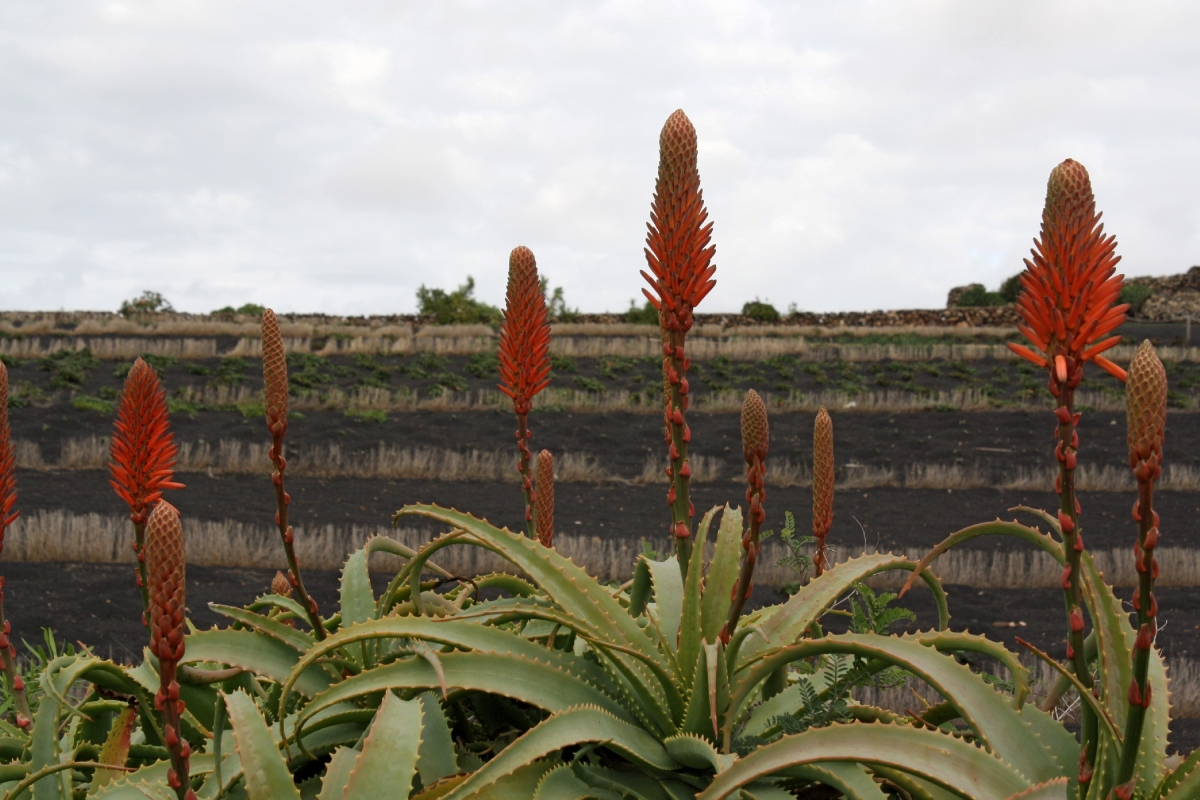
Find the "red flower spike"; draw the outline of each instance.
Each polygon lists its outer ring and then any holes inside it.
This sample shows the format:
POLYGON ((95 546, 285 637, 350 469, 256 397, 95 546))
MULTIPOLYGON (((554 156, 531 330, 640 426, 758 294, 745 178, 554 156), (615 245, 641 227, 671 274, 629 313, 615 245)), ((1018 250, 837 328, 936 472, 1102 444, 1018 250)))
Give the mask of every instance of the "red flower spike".
POLYGON ((686 333, 693 326, 693 310, 715 286, 715 265, 710 264, 716 248, 710 244, 713 223, 707 221, 697 165, 697 137, 695 129, 683 110, 677 110, 667 120, 660 135, 660 159, 645 252, 650 272, 641 271, 654 292, 643 289, 644 294, 660 313, 664 329, 686 333))
POLYGON ((1068 158, 1052 171, 1048 185, 1041 232, 1020 279, 1023 288, 1016 307, 1025 324, 1018 328, 1036 350, 1009 343, 1011 351, 1042 368, 1051 367, 1053 379, 1060 385, 1069 381, 1068 360, 1079 365, 1091 361, 1120 378, 1123 371, 1099 355, 1119 342, 1121 337, 1108 337, 1125 319, 1128 305, 1114 305, 1124 284, 1123 276, 1113 274, 1120 257, 1115 254, 1115 236, 1104 236, 1087 171, 1082 165, 1068 158))
POLYGON ((20 513, 13 510, 17 499, 17 489, 15 467, 15 450, 11 442, 11 434, 8 418, 8 373, 4 364, 0 361, 0 551, 3 546, 3 539, 6 528, 14 522, 20 513))
POLYGON ((541 289, 534 254, 526 247, 516 247, 511 253, 505 310, 500 332, 498 355, 501 384, 497 387, 513 400, 515 412, 520 415, 529 413, 533 397, 548 385, 550 368, 549 354, 550 332, 544 294, 541 289))
POLYGON ((128 373, 114 425, 110 449, 110 482, 116 492, 130 507, 130 518, 137 525, 145 524, 150 506, 161 497, 163 490, 184 488, 182 484, 172 480, 177 449, 170 431, 165 393, 153 368, 138 358, 128 373))

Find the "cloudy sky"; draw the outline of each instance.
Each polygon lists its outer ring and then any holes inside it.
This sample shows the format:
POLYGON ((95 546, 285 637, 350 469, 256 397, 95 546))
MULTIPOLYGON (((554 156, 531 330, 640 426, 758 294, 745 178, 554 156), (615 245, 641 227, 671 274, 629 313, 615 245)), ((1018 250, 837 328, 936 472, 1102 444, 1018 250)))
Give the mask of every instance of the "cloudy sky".
POLYGON ((1167 274, 1200 262, 1200 59, 1195 42, 1200 6, 1193 2, 685 2, 180 2, 4 3, 0 13, 0 309, 110 309, 146 288, 161 291, 181 310, 200 311, 253 301, 286 310, 353 314, 411 312, 418 285, 452 287, 472 275, 481 300, 501 302, 509 249, 531 246, 545 275, 582 311, 622 310, 640 290, 643 240, 656 166, 658 129, 672 110, 683 107, 699 130, 701 178, 714 226, 718 285, 701 310, 729 312, 754 297, 811 310, 937 307, 953 284, 998 282, 1018 270, 1037 229, 1047 173, 1066 156, 1086 164, 1127 274, 1167 274))

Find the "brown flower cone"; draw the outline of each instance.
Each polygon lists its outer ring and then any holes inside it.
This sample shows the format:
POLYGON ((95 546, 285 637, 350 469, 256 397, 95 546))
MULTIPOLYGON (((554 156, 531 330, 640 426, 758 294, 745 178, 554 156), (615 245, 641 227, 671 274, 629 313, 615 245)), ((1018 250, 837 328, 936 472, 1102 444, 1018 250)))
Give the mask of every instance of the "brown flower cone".
POLYGON ((550 452, 544 449, 539 452, 536 461, 535 473, 536 479, 536 494, 535 511, 536 531, 539 542, 547 547, 552 547, 554 530, 554 491, 553 458, 550 452))
POLYGON ((285 574, 281 571, 277 570, 276 574, 271 583, 271 593, 285 597, 290 597, 293 590, 285 574))
POLYGON ((1140 345, 1130 365, 1126 386, 1127 400, 1127 433, 1130 467, 1137 472, 1140 468, 1144 473, 1138 476, 1139 481, 1156 479, 1160 475, 1166 418, 1167 398, 1167 380, 1165 370, 1149 340, 1140 345))
POLYGON ((814 423, 813 477, 812 481, 813 509, 812 533, 817 542, 817 552, 814 558, 815 573, 819 575, 828 568, 825 538, 832 525, 833 519, 834 477, 833 428, 831 417, 825 408, 820 407, 814 423))
POLYGON ((749 526, 742 538, 743 559, 727 620, 720 634, 721 641, 728 643, 753 589, 753 576, 760 548, 760 530, 766 516, 764 505, 766 494, 765 490, 766 458, 769 445, 769 432, 766 408, 759 394, 749 389, 744 400, 741 415, 741 434, 746 467, 747 488, 745 497, 749 505, 749 526))
POLYGON ((147 522, 145 547, 150 599, 150 650, 159 660, 160 687, 155 697, 155 704, 163 718, 164 741, 170 754, 171 767, 168 773, 168 782, 181 800, 195 797, 188 784, 190 747, 183 737, 180 718, 184 708, 177 679, 178 664, 185 654, 186 602, 185 549, 181 521, 177 510, 166 501, 159 501, 154 507, 147 522))
POLYGON ((286 430, 288 419, 288 380, 286 356, 279 326, 273 310, 267 308, 262 317, 262 340, 264 383, 264 402, 266 422, 272 434, 282 436, 286 430))

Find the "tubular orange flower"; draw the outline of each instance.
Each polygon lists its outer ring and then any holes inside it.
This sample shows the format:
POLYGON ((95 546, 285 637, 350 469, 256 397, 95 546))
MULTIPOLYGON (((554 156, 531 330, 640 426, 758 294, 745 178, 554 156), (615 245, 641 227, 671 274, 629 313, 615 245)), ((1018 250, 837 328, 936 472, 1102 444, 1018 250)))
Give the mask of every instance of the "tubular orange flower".
POLYGON ((554 491, 553 458, 549 451, 544 449, 538 453, 536 461, 536 514, 536 532, 539 542, 547 547, 552 547, 554 530, 554 491))
POLYGON ((145 550, 150 596, 150 649, 159 661, 160 687, 155 697, 155 706, 162 713, 164 740, 170 755, 171 766, 168 772, 168 782, 181 800, 196 797, 188 784, 190 745, 183 739, 180 718, 184 705, 179 696, 180 691, 177 676, 178 665, 185 653, 186 603, 185 545, 179 512, 170 504, 163 501, 156 504, 147 521, 145 550))
POLYGON ((649 271, 640 272, 651 287, 642 291, 658 312, 663 339, 663 370, 666 388, 665 417, 665 437, 669 452, 668 476, 672 482, 667 496, 672 515, 671 527, 681 568, 686 573, 691 551, 691 524, 694 514, 690 497, 688 447, 692 436, 683 416, 690 404, 687 374, 690 364, 685 351, 686 335, 694 323, 693 310, 715 286, 713 258, 716 248, 711 245, 712 223, 707 221, 697 164, 697 137, 695 128, 681 109, 669 116, 660 134, 660 160, 645 250, 649 271))
POLYGON ((177 449, 170 431, 165 393, 154 369, 138 357, 127 375, 114 426, 110 447, 110 482, 118 496, 128 504, 135 532, 134 550, 137 558, 136 579, 142 597, 144 616, 148 606, 144 545, 144 532, 147 518, 152 505, 161 498, 163 490, 184 488, 172 479, 177 449))
POLYGON ((520 453, 518 469, 522 477, 527 535, 535 536, 534 508, 536 497, 530 466, 531 454, 528 444, 531 434, 527 427, 527 417, 531 409, 532 398, 549 384, 550 363, 549 358, 550 331, 544 294, 541 288, 534 255, 527 247, 519 246, 511 251, 506 301, 498 348, 499 369, 502 382, 498 388, 512 399, 518 425, 516 436, 520 453))
POLYGON ((833 520, 834 477, 833 430, 831 418, 826 409, 821 406, 814 422, 814 461, 812 486, 813 508, 813 520, 812 525, 813 535, 817 542, 817 551, 813 560, 815 574, 819 577, 828 566, 825 540, 833 520))
POLYGON ((130 519, 137 525, 144 525, 151 505, 161 497, 163 489, 180 489, 184 486, 172 480, 177 449, 170 431, 165 393, 153 368, 138 357, 127 375, 115 422, 110 448, 110 482, 116 492, 130 507, 130 519))
POLYGON ((1062 385, 1078 386, 1084 364, 1090 360, 1123 381, 1125 372, 1100 354, 1120 342, 1120 336, 1107 336, 1125 320, 1128 304, 1115 305, 1124 284, 1122 275, 1113 274, 1120 257, 1115 254, 1115 236, 1104 236, 1086 168, 1069 158, 1052 170, 1048 185, 1041 232, 1020 279, 1022 290, 1016 306, 1024 324, 1017 327, 1035 349, 1010 343, 1009 349, 1039 366, 1051 370, 1051 391, 1057 396, 1062 385))
POLYGON ((753 574, 760 548, 760 531, 766 515, 763 505, 766 497, 765 487, 766 459, 769 443, 769 431, 766 407, 760 395, 755 390, 749 390, 744 400, 741 415, 741 432, 747 479, 746 499, 749 505, 749 526, 742 537, 743 560, 727 620, 720 633, 721 640, 727 644, 737 624, 745 604, 751 596, 753 589, 753 574))

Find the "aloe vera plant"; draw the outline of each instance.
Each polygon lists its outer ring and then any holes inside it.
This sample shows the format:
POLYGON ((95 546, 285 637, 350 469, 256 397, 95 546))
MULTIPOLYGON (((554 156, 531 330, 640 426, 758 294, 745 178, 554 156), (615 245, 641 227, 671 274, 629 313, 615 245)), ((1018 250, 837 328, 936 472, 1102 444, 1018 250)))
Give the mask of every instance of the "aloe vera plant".
MULTIPOLYGON (((833 427, 824 408, 814 421, 814 576, 783 603, 747 611, 766 516, 769 434, 766 405, 749 393, 741 416, 748 513, 728 505, 708 510, 694 528, 688 492, 687 360, 683 345, 694 305, 712 288, 711 246, 695 165, 695 131, 680 111, 664 127, 649 254, 663 334, 665 432, 670 450, 670 524, 678 549, 666 560, 642 555, 624 585, 605 585, 553 549, 552 458, 543 450, 532 481, 526 421, 550 338, 537 313, 532 253, 516 251, 500 359, 516 410, 526 515, 524 532, 511 532, 461 511, 420 504, 400 508, 393 520, 419 516, 446 529, 416 551, 385 535, 370 539, 344 563, 338 608, 324 616, 305 590, 287 519, 283 448, 288 391, 283 345, 273 313, 263 314, 264 378, 272 476, 288 574, 278 573, 269 592, 244 608, 212 605, 229 625, 198 632, 184 617, 186 520, 160 498, 144 499, 144 568, 149 647, 141 664, 124 666, 73 650, 48 658, 12 724, 0 719, 0 797, 15 800, 222 798, 348 800, 397 797, 423 800, 605 798, 688 800, 819 798, 948 800, 1187 799, 1200 796, 1200 752, 1168 771, 1165 748, 1168 694, 1163 661, 1155 649, 1158 519, 1152 507, 1165 427, 1166 374, 1147 343, 1128 370, 1129 463, 1138 481, 1136 630, 1084 547, 1073 483, 1079 445, 1072 396, 1088 360, 1124 374, 1099 356, 1122 309, 1113 306, 1112 241, 1101 237, 1083 167, 1064 166, 1052 176, 1042 239, 1023 285, 1029 347, 1013 348, 1048 369, 1059 425, 1060 513, 1030 512, 1050 530, 999 520, 957 531, 917 564, 892 554, 867 554, 834 563, 824 542, 833 516, 833 427), (940 554, 963 541, 990 535, 1014 535, 1043 549, 1062 564, 1070 655, 1044 705, 1031 704, 1027 669, 1013 652, 982 637, 950 631, 946 595, 930 567, 940 554), (883 603, 863 582, 897 569, 929 587, 939 619, 930 630, 889 636, 883 603), (849 687, 900 675, 920 679, 942 698, 923 712, 901 715, 852 700, 849 687), (502 573, 454 577, 436 561, 450 547, 480 547, 509 565, 502 573), (1054 703, 1074 689, 1086 711, 1078 738, 1052 714, 1054 703), (827 622, 850 593, 862 595, 848 633, 829 633, 827 622), (383 591, 374 591, 368 566, 376 553, 400 560, 383 591), (963 662, 966 653, 1003 666, 1011 678, 1007 689, 963 662), (1088 639, 1077 622, 1085 612, 1093 622, 1088 639)), ((132 415, 120 463, 160 464, 142 476, 169 481, 165 413, 132 415)), ((11 446, 0 402, 0 531, 15 518, 11 446)))

